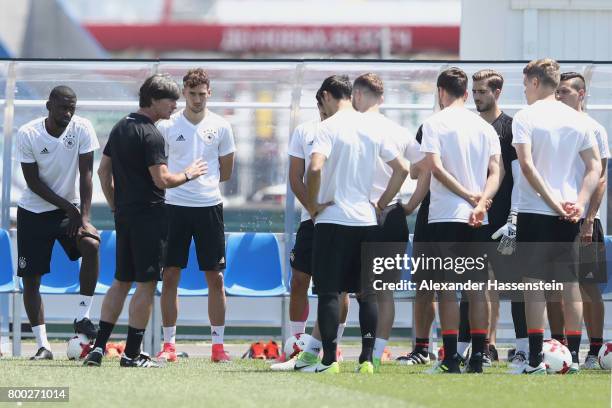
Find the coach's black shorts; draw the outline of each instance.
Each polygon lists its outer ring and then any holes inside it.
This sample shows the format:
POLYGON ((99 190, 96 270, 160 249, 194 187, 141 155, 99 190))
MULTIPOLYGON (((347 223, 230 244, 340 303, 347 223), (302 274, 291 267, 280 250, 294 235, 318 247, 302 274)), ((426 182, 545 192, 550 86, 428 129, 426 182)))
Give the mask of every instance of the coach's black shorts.
POLYGON ((557 216, 528 213, 519 213, 517 219, 517 247, 516 254, 517 270, 521 271, 524 277, 548 281, 567 282, 577 282, 578 274, 579 248, 579 224, 562 220, 557 216))
POLYGON ((412 276, 412 281, 418 283, 427 280, 438 282, 464 282, 468 280, 475 282, 485 282, 488 278, 488 252, 490 252, 490 230, 488 224, 475 229, 466 223, 458 222, 441 222, 437 223, 429 223, 427 233, 428 242, 421 242, 414 247, 413 258, 421 258, 421 264, 412 276))
MULTIPOLYGON (((595 219, 593 227, 592 243, 588 244, 581 244, 579 253, 580 257, 579 272, 579 279, 581 283, 592 283, 596 284, 607 283, 607 268, 605 244, 605 237, 600 219, 595 219)), ((585 221, 581 220, 581 225, 585 221)))
POLYGON ((204 207, 191 207, 171 205, 167 205, 168 217, 168 248, 165 266, 185 268, 188 262, 190 244, 193 236, 200 271, 221 271, 225 269, 225 241, 223 211, 222 203, 214 206, 204 207))
POLYGON ((312 257, 314 234, 314 222, 310 219, 301 222, 297 232, 295 244, 290 255, 290 263, 292 268, 312 276, 312 257))
POLYGON ((116 265, 115 280, 127 282, 148 282, 161 280, 161 270, 163 265, 166 249, 167 221, 165 205, 158 205, 142 211, 128 214, 115 213, 116 241, 116 265))
POLYGON ((362 244, 371 241, 375 236, 378 226, 348 226, 326 223, 315 224, 314 233, 312 272, 314 286, 313 293, 338 293, 342 292, 355 293, 360 293, 362 286, 372 280, 373 276, 362 277, 361 260, 362 244))
POLYGON ((17 217, 18 267, 17 276, 22 277, 42 275, 50 272, 50 264, 54 242, 58 240, 70 260, 74 261, 82 257, 77 247, 77 238, 72 238, 67 235, 67 229, 68 219, 65 212, 61 209, 39 213, 34 213, 18 206, 17 217))

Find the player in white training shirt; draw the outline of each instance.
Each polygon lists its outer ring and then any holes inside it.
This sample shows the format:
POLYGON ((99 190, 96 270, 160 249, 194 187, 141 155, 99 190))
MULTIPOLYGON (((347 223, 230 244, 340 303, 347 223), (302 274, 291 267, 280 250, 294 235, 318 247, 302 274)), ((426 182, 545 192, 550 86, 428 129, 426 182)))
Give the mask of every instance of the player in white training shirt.
POLYGON ((189 70, 183 79, 183 95, 186 101, 186 108, 172 115, 170 119, 159 123, 158 127, 165 140, 169 172, 178 172, 198 158, 208 163, 208 173, 199 178, 167 191, 166 200, 169 219, 168 248, 163 277, 163 286, 161 299, 164 340, 163 348, 158 357, 171 361, 176 361, 175 338, 178 309, 177 290, 181 272, 187 265, 191 240, 194 240, 199 269, 204 272, 208 287, 208 310, 211 327, 212 345, 212 362, 230 361, 224 349, 223 342, 225 323, 225 295, 223 273, 225 266, 225 243, 222 196, 220 190, 220 183, 229 180, 232 174, 235 148, 233 133, 229 123, 220 116, 208 110, 206 104, 211 94, 210 81, 206 72, 199 68, 189 70))
MULTIPOLYGON (((583 367, 589 369, 600 368, 597 359, 598 353, 603 343, 604 307, 599 284, 607 282, 607 269, 604 240, 605 236, 600 219, 600 207, 607 184, 607 164, 609 156, 608 139, 606 129, 594 119, 583 111, 583 105, 586 94, 586 84, 583 76, 575 72, 567 72, 561 74, 560 84, 556 92, 556 98, 579 112, 583 112, 594 133, 601 160, 602 169, 597 187, 587 206, 581 220, 580 239, 585 244, 580 247, 580 283, 583 299, 583 315, 590 343, 590 347, 583 367)), ((584 174, 580 172, 576 174, 580 181, 584 174)))
MULTIPOLYGON (((370 274, 361 277, 361 244, 367 242, 377 227, 376 215, 383 210, 398 192, 408 173, 404 163, 397 158, 398 153, 385 134, 370 123, 365 116, 354 110, 351 104, 352 86, 347 76, 333 76, 326 79, 319 90, 325 111, 332 116, 323 122, 315 138, 306 182, 309 213, 315 221, 315 235, 313 247, 313 268, 314 290, 318 297, 318 320, 323 346, 323 357, 321 363, 313 364, 315 372, 338 373, 339 368, 336 358, 336 337, 339 319, 338 292, 352 292, 358 295, 362 347, 358 369, 359 373, 373 373, 372 355, 376 332, 377 309, 375 295, 369 285, 370 274), (387 188, 375 206, 370 201, 375 165, 379 156, 394 170, 387 188)), ((296 362, 296 370, 303 362, 299 358, 296 362)))
MULTIPOLYGON (((387 135, 398 151, 400 156, 411 164, 420 163, 426 156, 420 152, 420 146, 408 130, 400 126, 380 113, 380 107, 384 99, 384 85, 379 76, 373 73, 366 73, 356 78, 353 84, 352 104, 357 111, 362 112, 369 122, 387 135)), ((384 211, 384 220, 380 220, 378 242, 400 242, 407 243, 409 239, 409 233, 406 216, 416 209, 427 193, 427 187, 423 188, 423 177, 420 183, 408 202, 401 204, 400 197, 402 191, 392 199, 384 211)), ((378 372, 393 325, 395 314, 395 306, 392 291, 386 290, 377 291, 378 319, 373 356, 374 369, 378 372)), ((374 175, 373 186, 370 196, 371 202, 377 203, 384 192, 393 171, 382 159, 378 157, 374 175)), ((400 246, 405 249, 405 244, 400 246)))
MULTIPOLYGON (((428 221, 430 226, 433 256, 475 257, 482 256, 471 243, 488 242, 490 235, 486 210, 488 201, 492 199, 500 184, 500 145, 498 136, 493 127, 478 115, 468 110, 464 105, 467 95, 468 76, 459 68, 449 68, 439 75, 437 83, 440 104, 443 109, 426 120, 423 125, 423 136, 421 151, 426 152, 432 175, 430 190, 431 198, 428 221), (443 243, 453 243, 458 249, 449 252, 443 243)), ((457 353, 457 339, 459 320, 459 311, 454 290, 440 290, 438 294, 439 309, 444 347, 444 361, 433 368, 432 373, 459 373, 461 358, 457 353)), ((488 317, 487 296, 485 291, 467 291, 470 308, 470 332, 472 340, 472 353, 467 370, 474 373, 482 372, 485 338, 488 332, 488 317)), ((454 282, 468 279, 482 282, 488 279, 488 268, 476 268, 468 272, 436 270, 416 272, 413 280, 422 282, 432 271, 436 280, 447 282, 454 282)))
POLYGON ((19 129, 17 141, 17 158, 20 162, 27 186, 18 204, 17 225, 18 239, 18 276, 22 277, 24 305, 37 342, 38 352, 30 359, 41 360, 53 358, 47 338, 43 306, 39 291, 42 275, 50 272, 50 264, 53 246, 57 239, 68 256, 73 261, 82 257, 80 273, 80 295, 78 301, 78 312, 74 322, 74 332, 83 333, 93 340, 98 332, 88 317, 99 272, 98 250, 100 237, 90 221, 90 210, 93 186, 93 152, 100 147, 93 127, 88 120, 75 115, 77 97, 73 90, 66 86, 58 86, 51 91, 46 106, 49 112, 48 116, 33 120, 19 129), (77 195, 77 182, 80 190, 77 195))
MULTIPOLYGON (((577 281, 578 248, 576 243, 579 232, 579 221, 583 214, 585 206, 595 190, 601 171, 601 164, 593 134, 582 114, 555 99, 555 92, 560 80, 559 64, 551 59, 532 60, 523 70, 526 99, 529 105, 516 114, 513 121, 513 144, 516 150, 523 176, 519 180, 519 199, 517 225, 517 259, 524 263, 519 269, 523 271, 525 282, 555 281, 564 283, 562 291, 548 291, 548 300, 563 298, 566 335, 573 362, 570 371, 577 371, 582 321, 582 303, 577 281), (584 175, 580 181, 577 172, 584 175)), ((546 367, 542 360, 542 351, 546 300, 542 290, 525 291, 526 311, 529 342, 529 362, 516 370, 516 373, 546 374, 546 367)))

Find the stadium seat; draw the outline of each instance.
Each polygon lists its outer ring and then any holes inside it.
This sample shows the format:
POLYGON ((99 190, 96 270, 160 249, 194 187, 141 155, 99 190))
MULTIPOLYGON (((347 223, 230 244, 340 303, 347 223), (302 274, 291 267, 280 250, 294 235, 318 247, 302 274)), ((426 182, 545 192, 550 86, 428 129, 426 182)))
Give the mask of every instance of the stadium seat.
POLYGON ((286 287, 283 281, 278 242, 273 233, 237 233, 229 235, 227 246, 227 267, 225 275, 225 285, 228 295, 241 296, 266 297, 280 296, 286 293, 286 287))
MULTIPOLYGON (((208 296, 208 288, 204 272, 199 269, 194 241, 192 240, 189 251, 189 260, 186 268, 182 270, 177 292, 178 296, 208 296)), ((161 293, 162 287, 162 281, 158 285, 158 289, 161 293)))
POLYGON ((80 261, 71 261, 67 256, 60 244, 56 241, 54 245, 52 253, 50 273, 43 275, 41 281, 40 294, 74 294, 79 293, 80 284, 79 279, 80 261))
POLYGON ((12 254, 10 238, 7 231, 3 230, 0 230, 0 293, 10 293, 15 291, 15 280, 13 271, 12 260, 13 259, 12 254))
MULTIPOLYGON (((100 260, 100 268, 98 281, 96 287, 95 294, 105 295, 112 284, 114 279, 116 267, 116 233, 113 229, 108 231, 100 231, 101 239, 99 254, 100 260)), ((134 285, 129 292, 131 296, 135 291, 135 287, 134 285)))
POLYGON ((612 236, 605 236, 605 248, 607 264, 607 283, 601 284, 600 287, 602 294, 606 295, 607 294, 612 293, 612 236))

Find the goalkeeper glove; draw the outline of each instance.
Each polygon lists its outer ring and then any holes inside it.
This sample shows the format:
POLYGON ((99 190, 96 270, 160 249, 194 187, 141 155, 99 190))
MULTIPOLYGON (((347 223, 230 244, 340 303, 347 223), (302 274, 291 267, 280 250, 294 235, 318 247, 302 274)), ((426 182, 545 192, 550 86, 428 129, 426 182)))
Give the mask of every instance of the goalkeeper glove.
POLYGON ((512 210, 507 219, 507 223, 492 234, 491 238, 495 240, 501 237, 500 242, 496 250, 503 255, 509 255, 513 254, 516 248, 516 220, 517 216, 516 212, 513 211, 512 210))

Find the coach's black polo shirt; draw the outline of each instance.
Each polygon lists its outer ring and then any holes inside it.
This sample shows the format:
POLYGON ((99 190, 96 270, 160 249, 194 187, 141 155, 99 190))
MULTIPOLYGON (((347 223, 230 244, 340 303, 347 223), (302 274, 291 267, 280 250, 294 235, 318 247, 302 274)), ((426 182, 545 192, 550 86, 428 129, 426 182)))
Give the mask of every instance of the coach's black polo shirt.
POLYGON ((156 187, 149 171, 149 166, 167 164, 167 159, 165 155, 165 140, 154 124, 148 117, 137 113, 132 113, 119 121, 113 128, 103 153, 111 158, 115 193, 115 205, 117 215, 124 214, 133 214, 164 203, 165 191, 156 187))

